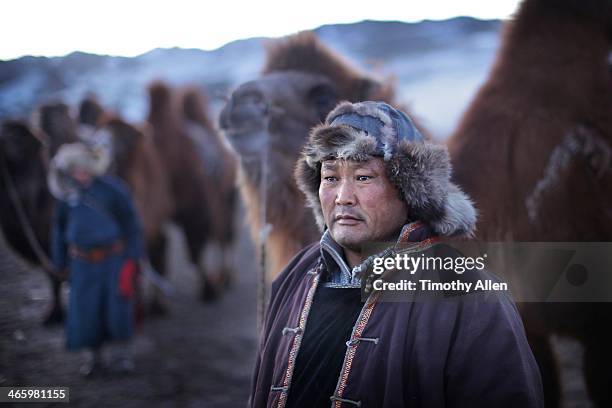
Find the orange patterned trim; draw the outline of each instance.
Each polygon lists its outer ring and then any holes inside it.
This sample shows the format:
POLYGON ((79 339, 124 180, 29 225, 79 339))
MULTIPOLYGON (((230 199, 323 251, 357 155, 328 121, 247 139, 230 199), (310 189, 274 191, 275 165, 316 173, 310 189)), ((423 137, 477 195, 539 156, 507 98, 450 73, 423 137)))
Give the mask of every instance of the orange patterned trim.
POLYGON ((419 220, 418 220, 409 224, 408 226, 403 232, 399 240, 399 242, 406 242, 411 233, 418 228, 422 227, 424 223, 419 220))
POLYGON ((417 252, 426 250, 441 240, 441 238, 437 236, 433 236, 422 241, 417 242, 412 245, 406 247, 406 249, 401 250, 401 249, 396 252, 400 254, 417 252))
POLYGON ((435 236, 426 239, 420 242, 417 246, 420 250, 428 249, 430 247, 441 240, 440 237, 435 236))
POLYGON ((320 273, 317 273, 314 277, 306 297, 300 316, 298 326, 301 330, 295 335, 293 341, 289 355, 287 368, 285 374, 283 382, 283 389, 280 394, 277 408, 284 408, 286 404, 289 390, 297 356, 305 330, 306 323, 313 301, 314 295, 320 279, 320 273))
MULTIPOLYGON (((351 341, 360 338, 368 322, 380 294, 379 292, 374 292, 368 299, 362 309, 355 325, 349 341, 351 341)), ((354 342, 353 345, 348 346, 345 356, 339 379, 335 391, 334 396, 341 398, 345 389, 352 364, 359 342, 354 342)), ((333 407, 337 408, 341 408, 342 401, 335 400, 333 407)))

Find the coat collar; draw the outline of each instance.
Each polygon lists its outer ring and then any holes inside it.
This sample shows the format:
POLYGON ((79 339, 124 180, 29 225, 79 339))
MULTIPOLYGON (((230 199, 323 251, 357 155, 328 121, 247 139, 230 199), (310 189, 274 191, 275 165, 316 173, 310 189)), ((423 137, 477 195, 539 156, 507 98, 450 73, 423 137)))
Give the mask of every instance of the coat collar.
POLYGON ((362 263, 351 269, 346 262, 343 249, 339 244, 334 241, 328 229, 326 229, 320 241, 320 248, 321 258, 326 269, 325 282, 322 284, 326 287, 341 288, 360 288, 362 276, 376 257, 385 257, 400 247, 404 248, 408 245, 415 243, 420 243, 426 240, 430 240, 434 237, 431 228, 421 221, 415 221, 404 225, 395 244, 366 258, 362 263))

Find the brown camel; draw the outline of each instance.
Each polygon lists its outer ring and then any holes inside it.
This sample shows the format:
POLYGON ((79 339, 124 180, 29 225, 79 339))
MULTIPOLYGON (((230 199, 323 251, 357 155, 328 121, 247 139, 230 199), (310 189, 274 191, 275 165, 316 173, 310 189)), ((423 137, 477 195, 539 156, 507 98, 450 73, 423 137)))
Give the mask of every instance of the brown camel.
MULTIPOLYGON (((476 201, 481 214, 478 229, 479 238, 490 241, 612 241, 612 92, 608 61, 612 38, 612 3, 604 0, 526 0, 505 30, 502 46, 488 80, 481 88, 449 141, 455 179, 476 201)), ((543 374, 547 406, 559 406, 559 386, 556 363, 549 343, 549 334, 555 332, 575 336, 585 347, 585 376, 591 397, 599 407, 612 406, 612 377, 608 374, 612 361, 611 303, 522 303, 521 310, 529 339, 543 374)))
POLYGON ((293 168, 310 129, 322 121, 338 102, 343 100, 356 101, 371 99, 392 102, 393 92, 391 83, 378 81, 358 71, 319 41, 312 32, 305 32, 271 43, 267 51, 267 61, 260 78, 243 84, 235 90, 221 113, 220 124, 225 136, 239 156, 239 186, 248 210, 252 235, 255 242, 261 243, 260 234, 267 223, 270 227, 266 248, 267 279, 272 280, 289 261, 297 251, 320 236, 311 211, 306 208, 304 197, 299 191, 293 177, 293 168), (264 200, 268 205, 262 207, 264 200))
POLYGON ((211 265, 214 270, 220 271, 220 280, 229 283, 232 279, 232 262, 233 256, 232 249, 235 227, 234 223, 239 196, 236 186, 237 159, 234 153, 218 133, 208 115, 208 102, 204 94, 197 87, 186 87, 181 94, 182 109, 187 133, 197 148, 204 166, 204 171, 214 190, 216 198, 222 204, 210 208, 222 211, 211 216, 224 221, 212 232, 210 241, 208 245, 215 265, 211 265))
MULTIPOLYGON (((50 228, 54 204, 54 200, 48 189, 46 178, 48 160, 47 143, 43 135, 34 133, 25 121, 8 121, 3 123, 0 133, 0 225, 7 242, 16 253, 35 265, 46 267, 45 263, 49 261, 49 249, 50 228)), ((49 275, 52 291, 52 303, 44 323, 60 323, 64 315, 60 295, 61 282, 53 276, 49 275)))
POLYGON ((191 260, 198 268, 202 277, 201 294, 203 301, 218 297, 222 284, 220 277, 224 275, 218 271, 205 271, 200 258, 211 235, 222 229, 222 224, 229 220, 211 216, 222 212, 222 204, 211 180, 207 177, 204 165, 196 144, 188 134, 179 102, 176 93, 164 83, 156 82, 149 87, 150 103, 148 122, 151 126, 152 138, 161 157, 164 169, 166 169, 174 202, 173 221, 184 231, 191 260))

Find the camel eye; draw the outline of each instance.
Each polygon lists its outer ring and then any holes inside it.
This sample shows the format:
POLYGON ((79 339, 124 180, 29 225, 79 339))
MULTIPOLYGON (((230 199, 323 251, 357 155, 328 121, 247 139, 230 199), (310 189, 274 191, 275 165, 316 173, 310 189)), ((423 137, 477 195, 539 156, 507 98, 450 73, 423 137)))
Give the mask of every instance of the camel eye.
POLYGON ((313 106, 320 121, 324 121, 328 113, 334 108, 338 101, 338 96, 335 90, 329 85, 325 84, 316 86, 309 91, 308 97, 309 101, 313 106))

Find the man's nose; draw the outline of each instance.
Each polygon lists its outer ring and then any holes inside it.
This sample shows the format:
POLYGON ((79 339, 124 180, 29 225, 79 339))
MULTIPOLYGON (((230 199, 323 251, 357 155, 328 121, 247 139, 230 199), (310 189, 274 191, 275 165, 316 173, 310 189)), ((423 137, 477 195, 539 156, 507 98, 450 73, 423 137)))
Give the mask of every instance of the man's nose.
POLYGON ((356 198, 354 186, 352 182, 348 180, 342 180, 339 185, 336 196, 335 203, 337 205, 343 205, 348 206, 355 205, 356 201, 356 198))

